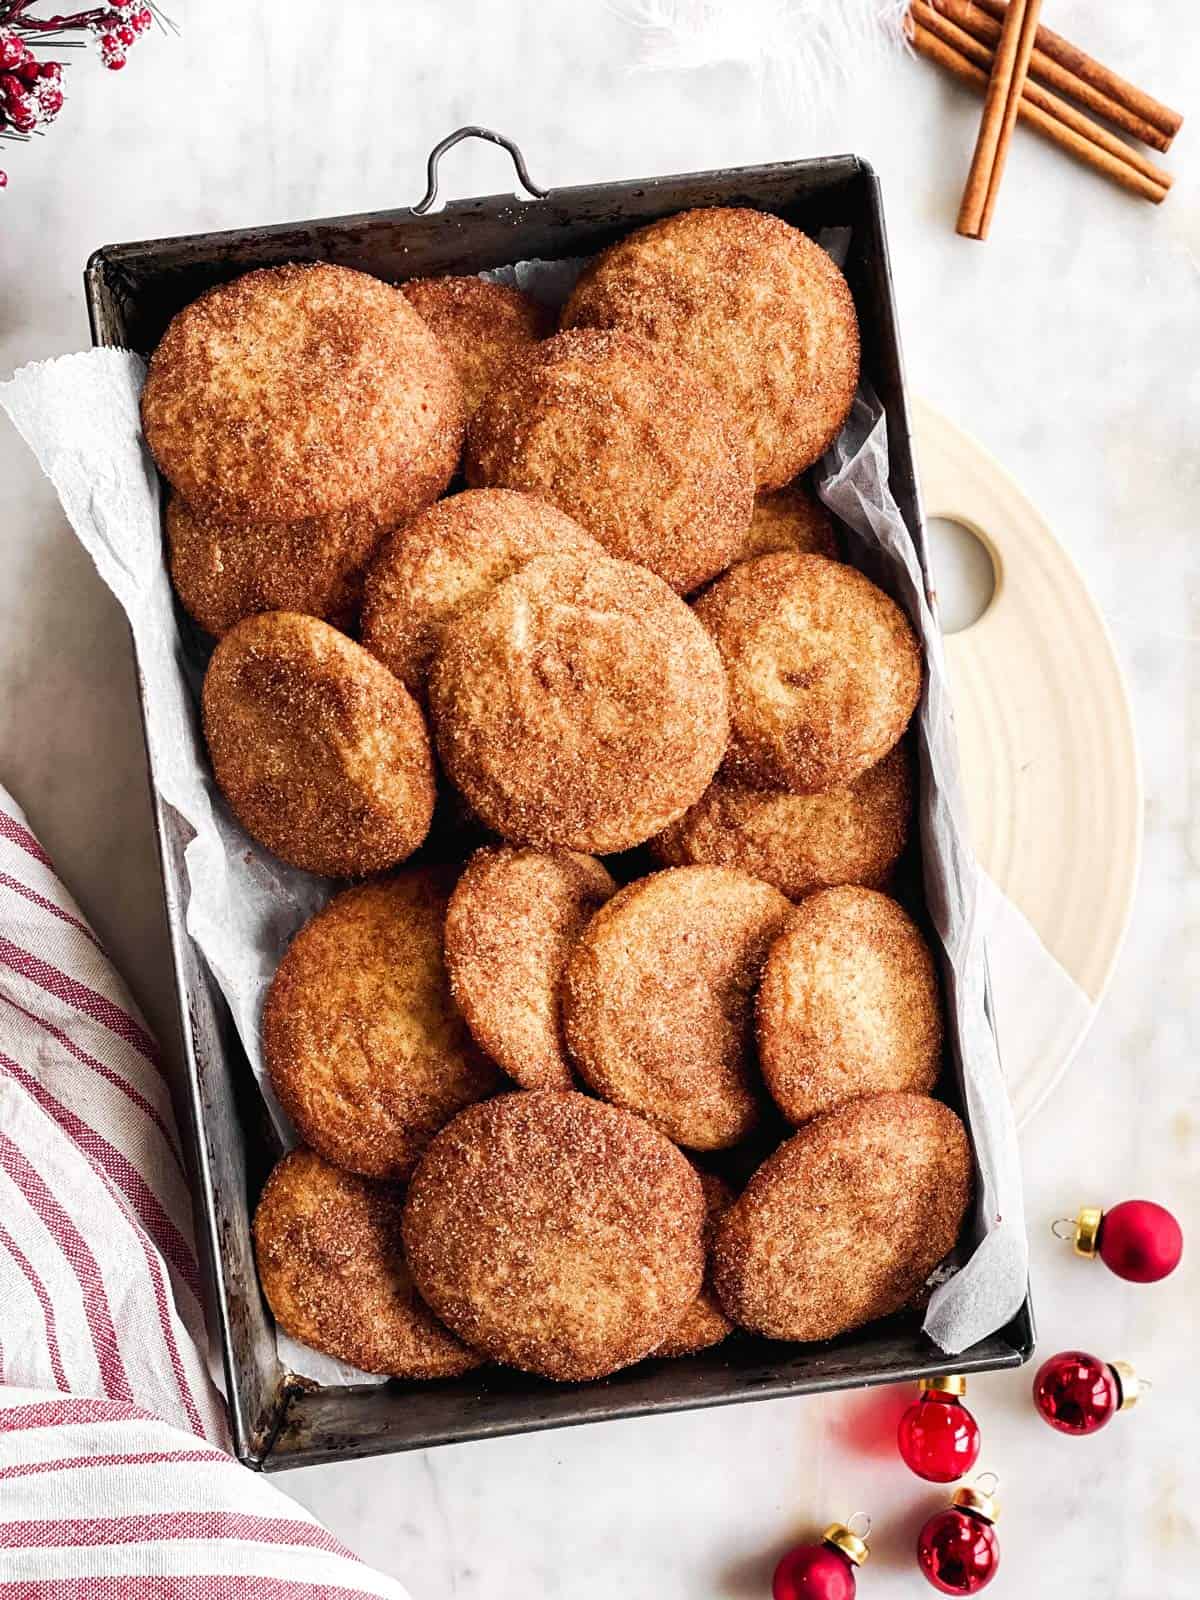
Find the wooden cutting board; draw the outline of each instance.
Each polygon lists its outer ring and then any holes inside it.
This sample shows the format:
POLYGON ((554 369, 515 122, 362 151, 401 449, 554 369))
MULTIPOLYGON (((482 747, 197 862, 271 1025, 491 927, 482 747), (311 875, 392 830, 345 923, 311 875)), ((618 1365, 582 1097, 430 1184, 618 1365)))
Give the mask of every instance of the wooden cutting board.
MULTIPOLYGON (((963 524, 983 542, 992 559, 996 584, 991 602, 977 621, 945 642, 974 845, 982 865, 1033 926, 1044 945, 1096 1006, 1109 981, 1131 912, 1141 852, 1143 810, 1140 767, 1128 695, 1107 627, 1076 565, 1016 483, 980 445, 923 402, 914 407, 915 444, 926 518, 945 517, 963 524)), ((1018 1067, 1010 1088, 1019 1124, 1031 1116, 1066 1070, 1088 1029, 1077 1014, 1039 1018, 1036 1047, 1018 1067)))

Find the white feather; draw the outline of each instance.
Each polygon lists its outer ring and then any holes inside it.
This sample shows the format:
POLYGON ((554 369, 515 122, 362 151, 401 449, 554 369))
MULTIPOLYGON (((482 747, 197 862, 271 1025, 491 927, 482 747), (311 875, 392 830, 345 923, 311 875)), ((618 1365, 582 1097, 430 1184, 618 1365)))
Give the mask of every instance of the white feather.
POLYGON ((825 109, 836 90, 884 48, 904 45, 902 24, 909 0, 611 0, 612 9, 639 32, 638 68, 657 71, 692 70, 730 63, 750 70, 768 90, 781 96, 790 106, 825 109))

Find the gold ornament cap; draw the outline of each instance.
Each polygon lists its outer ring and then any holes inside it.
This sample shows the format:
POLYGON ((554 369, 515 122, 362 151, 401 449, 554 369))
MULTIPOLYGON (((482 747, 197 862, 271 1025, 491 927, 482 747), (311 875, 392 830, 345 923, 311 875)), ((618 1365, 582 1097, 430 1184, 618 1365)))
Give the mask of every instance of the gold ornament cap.
POLYGON ((1141 1397, 1142 1383, 1131 1363, 1118 1360, 1108 1364, 1116 1379, 1120 1396, 1119 1410, 1124 1411, 1136 1405, 1141 1397))
POLYGON ((953 1493, 951 1504, 955 1507, 972 1513, 989 1523, 995 1523, 999 1513, 999 1506, 993 1494, 973 1485, 963 1485, 953 1493))
POLYGON ((1073 1245, 1076 1255, 1090 1259, 1097 1255, 1100 1229, 1103 1215, 1102 1208, 1088 1206, 1081 1208, 1075 1221, 1075 1231, 1073 1245))
POLYGON ((936 1392, 961 1398, 967 1392, 967 1379, 964 1375, 946 1374, 918 1379, 918 1388, 921 1393, 936 1392))
POLYGON ((822 1541, 844 1555, 855 1568, 865 1563, 869 1555, 869 1550, 864 1538, 870 1527, 870 1520, 863 1517, 865 1525, 863 1535, 854 1532, 850 1526, 836 1522, 829 1525, 822 1534, 822 1541))

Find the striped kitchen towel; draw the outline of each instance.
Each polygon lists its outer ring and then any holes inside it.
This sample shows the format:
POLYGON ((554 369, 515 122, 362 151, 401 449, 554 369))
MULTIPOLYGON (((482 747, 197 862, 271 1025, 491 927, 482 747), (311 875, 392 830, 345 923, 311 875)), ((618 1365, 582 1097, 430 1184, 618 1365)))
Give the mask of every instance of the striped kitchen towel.
POLYGON ((0 786, 0 1600, 104 1600, 132 1595, 157 1600, 302 1600, 302 1596, 408 1598, 401 1585, 366 1569, 301 1508, 229 1456, 223 1401, 211 1378, 186 1176, 159 1052, 127 992, 18 807, 0 786))

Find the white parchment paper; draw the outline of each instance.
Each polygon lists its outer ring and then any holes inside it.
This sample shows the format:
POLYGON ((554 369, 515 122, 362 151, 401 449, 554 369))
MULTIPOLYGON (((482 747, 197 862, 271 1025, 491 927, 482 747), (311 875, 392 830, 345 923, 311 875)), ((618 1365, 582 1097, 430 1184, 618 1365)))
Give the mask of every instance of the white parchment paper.
MULTIPOLYGON (((283 1144, 297 1142, 264 1073, 259 1026, 265 991, 292 935, 331 894, 333 884, 286 866, 252 841, 233 819, 212 782, 199 726, 198 699, 203 658, 174 603, 162 551, 158 480, 141 435, 138 402, 146 368, 136 354, 98 349, 23 368, 0 388, 0 400, 60 495, 64 512, 130 621, 143 688, 152 771, 160 797, 194 832, 184 858, 188 881, 187 924, 224 995, 283 1144)), ((903 603, 924 640, 928 673, 919 714, 928 748, 920 819, 928 910, 948 956, 947 1000, 963 1047, 957 1069, 979 1164, 979 1192, 974 1237, 964 1262, 933 1292, 925 1328, 942 1349, 957 1353, 1005 1324, 1025 1296, 1027 1260, 1015 1131, 985 1004, 985 968, 976 899, 976 869, 967 838, 939 631, 929 608, 913 544, 888 487, 886 422, 874 397, 864 387, 839 441, 817 470, 817 491, 849 530, 854 562, 903 603)), ((513 281, 553 305, 566 299, 582 262, 523 262, 489 276, 513 281)), ((280 1337, 280 1359, 292 1370, 322 1383, 363 1382, 364 1375, 280 1337)))
POLYGON ((889 487, 887 421, 877 400, 864 384, 841 435, 815 472, 817 492, 848 530, 849 553, 855 564, 902 603, 924 641, 925 681, 918 716, 922 731, 920 827, 926 908, 946 952, 946 1002, 961 1049, 956 1065, 976 1153, 978 1184, 973 1250, 963 1265, 933 1292, 924 1330, 944 1351, 958 1353, 1007 1323, 1025 1295, 1028 1261, 1016 1128, 987 1011, 987 971, 979 906, 979 874, 969 840, 940 629, 930 606, 913 541, 889 487))

